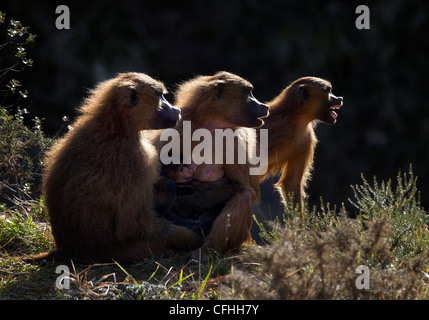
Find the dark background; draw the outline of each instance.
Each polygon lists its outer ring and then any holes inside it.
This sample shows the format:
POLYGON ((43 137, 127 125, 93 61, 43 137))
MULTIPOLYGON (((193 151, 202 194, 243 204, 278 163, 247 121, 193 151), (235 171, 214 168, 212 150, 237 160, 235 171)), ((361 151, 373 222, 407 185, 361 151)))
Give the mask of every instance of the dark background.
MULTIPOLYGON (((302 76, 313 75, 332 81, 334 94, 344 97, 344 105, 334 126, 319 124, 316 133, 320 141, 316 151, 313 177, 308 189, 311 205, 319 203, 319 196, 326 202, 338 205, 344 202, 348 210, 353 211, 347 199, 353 195, 350 185, 359 184, 361 172, 371 181, 374 174, 379 179, 395 178, 399 169, 406 173, 411 162, 418 181, 422 204, 429 207, 429 149, 428 56, 429 6, 427 1, 378 1, 366 2, 370 10, 370 30, 358 30, 355 26, 357 2, 323 1, 220 1, 162 1, 158 0, 138 1, 12 1, 2 1, 0 11, 30 27, 30 32, 37 34, 36 43, 27 46, 28 56, 34 60, 34 66, 16 76, 30 93, 31 101, 30 114, 45 118, 46 132, 52 136, 60 130, 62 116, 76 117, 75 110, 86 94, 98 82, 114 76, 119 72, 134 71, 146 73, 164 82, 170 91, 174 91, 176 84, 199 74, 211 74, 220 70, 227 70, 248 79, 255 87, 254 94, 261 102, 270 100, 292 81, 302 76), (71 30, 59 30, 55 28, 56 6, 66 4, 70 8, 71 30)), ((265 183, 261 193, 264 211, 274 211, 278 202, 269 183, 265 183)), ((166 97, 173 102, 173 94, 166 97)))

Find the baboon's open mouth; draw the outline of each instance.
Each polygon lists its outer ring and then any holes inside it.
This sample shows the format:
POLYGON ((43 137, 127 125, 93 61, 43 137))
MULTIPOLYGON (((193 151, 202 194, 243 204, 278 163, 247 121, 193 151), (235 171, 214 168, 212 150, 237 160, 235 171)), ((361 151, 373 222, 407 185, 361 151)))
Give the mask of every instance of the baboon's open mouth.
POLYGON ((337 104, 339 105, 334 105, 330 107, 330 114, 333 119, 335 119, 339 116, 338 115, 334 110, 337 110, 341 108, 341 104, 337 104))

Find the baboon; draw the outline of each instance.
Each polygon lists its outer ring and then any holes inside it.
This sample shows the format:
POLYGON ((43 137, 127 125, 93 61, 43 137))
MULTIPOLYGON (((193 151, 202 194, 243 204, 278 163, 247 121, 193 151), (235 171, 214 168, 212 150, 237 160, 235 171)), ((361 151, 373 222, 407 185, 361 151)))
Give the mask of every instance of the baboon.
POLYGON ((161 165, 161 174, 163 178, 155 185, 156 205, 156 209, 158 214, 170 220, 175 224, 184 226, 206 237, 210 230, 213 222, 234 194, 234 185, 225 177, 213 182, 208 181, 204 182, 193 179, 194 174, 194 170, 191 165, 181 164, 170 164, 168 165, 161 165))
POLYGON ((190 183, 193 179, 194 173, 194 169, 192 165, 186 164, 171 164, 167 165, 161 165, 161 175, 175 182, 177 185, 190 183))
MULTIPOLYGON (((213 138, 215 129, 235 129, 244 127, 255 128, 260 127, 263 123, 262 119, 268 115, 268 106, 259 102, 252 94, 253 87, 251 83, 236 75, 224 71, 211 76, 198 76, 180 85, 176 93, 176 106, 182 110, 182 121, 191 121, 192 133, 199 128, 209 129, 213 138)), ((250 229, 252 221, 252 210, 253 204, 259 195, 259 183, 258 176, 250 176, 249 171, 249 164, 226 164, 226 160, 221 164, 215 164, 214 158, 211 164, 201 164, 196 166, 194 179, 200 181, 216 181, 223 177, 232 183, 234 194, 232 198, 223 208, 214 221, 202 247, 203 249, 210 248, 223 252, 238 247, 250 237, 250 229)), ((242 139, 235 139, 236 144, 243 143, 256 144, 256 137, 251 135, 250 131, 243 129, 247 136, 242 139)), ((183 127, 181 121, 176 127, 183 137, 183 127)), ((196 143, 192 142, 192 150, 196 143)))
POLYGON ((339 109, 343 103, 343 98, 333 95, 331 83, 323 79, 314 77, 304 77, 295 81, 287 87, 274 99, 267 103, 270 107, 270 116, 265 119, 264 129, 268 129, 269 137, 268 159, 269 163, 267 172, 260 180, 264 180, 267 176, 281 174, 276 186, 282 195, 288 197, 292 192, 294 203, 299 204, 302 214, 303 206, 304 191, 313 163, 314 151, 317 141, 314 129, 318 120, 331 125, 335 123, 338 115, 334 110, 339 109))
MULTIPOLYGON (((142 137, 141 130, 173 127, 180 118, 180 110, 172 106, 164 97, 166 90, 163 84, 144 74, 134 73, 125 73, 101 83, 93 90, 80 109, 80 115, 64 138, 55 144, 46 156, 42 187, 56 245, 56 249, 45 257, 73 258, 97 261, 115 261, 129 262, 146 257, 157 256, 179 250, 192 248, 201 244, 201 237, 187 228, 175 225, 157 216, 153 207, 153 198, 154 186, 159 177, 159 156, 154 146, 142 137)), ((35 257, 39 261, 43 254, 35 257)))

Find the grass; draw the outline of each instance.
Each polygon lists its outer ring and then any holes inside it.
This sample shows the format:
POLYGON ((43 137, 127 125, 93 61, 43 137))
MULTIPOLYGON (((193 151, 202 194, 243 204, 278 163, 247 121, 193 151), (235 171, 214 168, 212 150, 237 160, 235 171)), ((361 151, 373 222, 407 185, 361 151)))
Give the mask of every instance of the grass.
POLYGON ((16 200, 13 206, 1 206, 0 217, 0 299, 185 299, 190 300, 215 299, 429 299, 429 216, 420 204, 416 178, 411 167, 407 174, 398 173, 395 188, 391 181, 379 182, 374 178, 372 185, 362 175, 362 184, 353 186, 354 197, 349 200, 359 213, 357 218, 348 218, 343 206, 338 210, 322 203, 319 208, 305 209, 304 220, 295 206, 287 201, 282 217, 273 222, 257 221, 264 244, 260 245, 252 244, 244 246, 242 252, 223 256, 213 255, 205 261, 189 261, 186 256, 179 254, 159 260, 147 260, 124 266, 117 263, 85 265, 68 264, 70 275, 70 289, 56 289, 55 282, 60 273, 56 273, 57 265, 48 263, 37 265, 28 264, 16 256, 48 250, 54 245, 42 200, 16 200), (356 270, 359 265, 367 266, 370 274, 370 289, 357 289, 356 280, 359 275, 356 270))

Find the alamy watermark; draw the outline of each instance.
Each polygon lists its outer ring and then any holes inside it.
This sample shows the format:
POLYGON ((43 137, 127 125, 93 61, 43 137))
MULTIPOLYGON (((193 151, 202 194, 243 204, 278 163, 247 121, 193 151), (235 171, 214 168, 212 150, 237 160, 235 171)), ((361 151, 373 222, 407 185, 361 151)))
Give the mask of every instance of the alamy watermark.
POLYGON ((60 274, 56 279, 55 284, 56 288, 61 290, 64 289, 70 289, 70 271, 68 266, 64 265, 58 265, 55 272, 56 274, 60 274))
POLYGON ((370 288, 370 272, 368 267, 364 265, 360 265, 355 269, 355 273, 359 274, 361 275, 357 277, 355 283, 357 289, 362 290, 362 289, 369 290, 370 288))
MULTIPOLYGON (((370 29, 370 10, 368 6, 364 5, 360 5, 355 8, 355 13, 359 15, 355 21, 356 28, 360 30, 365 29, 370 29)), ((59 15, 55 22, 56 28, 60 30, 66 29, 70 29, 70 8, 66 5, 60 5, 56 7, 55 13, 59 15)))
POLYGON ((189 164, 193 163, 197 165, 206 164, 214 164, 234 164, 250 164, 249 169, 249 175, 262 175, 266 173, 268 168, 268 129, 259 129, 259 135, 255 129, 243 128, 239 128, 235 130, 229 129, 214 129, 214 136, 210 130, 203 128, 199 128, 192 133, 191 121, 183 121, 183 131, 182 138, 177 130, 172 128, 163 130, 160 136, 161 141, 168 141, 160 151, 160 160, 164 165, 172 164, 189 164), (192 148, 192 142, 201 142, 196 145, 192 148), (213 142, 214 144, 214 156, 213 153, 213 142))
MULTIPOLYGON (((359 265, 355 270, 355 274, 360 274, 356 279, 355 284, 356 288, 360 290, 370 290, 370 272, 368 267, 364 265, 359 265)), ((56 288, 60 290, 66 290, 70 289, 70 270, 68 266, 64 265, 59 265, 56 269, 55 273, 60 275, 56 279, 55 284, 56 288)))
POLYGON ((360 30, 365 29, 370 29, 370 11, 367 5, 360 5, 358 7, 357 5, 355 12, 356 14, 360 14, 357 18, 355 22, 355 24, 356 28, 360 30))
POLYGON ((70 11, 68 6, 64 5, 60 5, 58 6, 57 7, 55 13, 60 15, 56 18, 55 24, 56 28, 60 30, 65 29, 70 29, 70 11))

